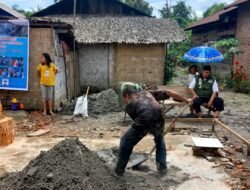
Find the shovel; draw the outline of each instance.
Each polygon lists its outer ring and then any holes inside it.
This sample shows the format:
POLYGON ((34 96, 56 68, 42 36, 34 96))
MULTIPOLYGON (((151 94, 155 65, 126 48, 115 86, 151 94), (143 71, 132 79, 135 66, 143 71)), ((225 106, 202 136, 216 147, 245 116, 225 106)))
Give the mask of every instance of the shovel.
MULTIPOLYGON (((138 166, 143 163, 147 161, 151 156, 154 151, 155 151, 156 147, 155 144, 154 146, 148 154, 145 153, 143 154, 134 155, 136 156, 128 163, 127 167, 128 169, 138 166)), ((186 104, 183 108, 171 122, 167 128, 164 133, 164 137, 173 127, 174 122, 175 123, 178 118, 186 108, 190 106, 190 105, 186 104)))

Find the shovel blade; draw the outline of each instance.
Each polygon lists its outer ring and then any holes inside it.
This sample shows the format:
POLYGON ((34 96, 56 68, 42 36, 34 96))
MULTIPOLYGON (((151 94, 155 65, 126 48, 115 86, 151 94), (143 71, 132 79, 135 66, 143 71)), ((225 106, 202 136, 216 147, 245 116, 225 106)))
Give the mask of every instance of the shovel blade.
POLYGON ((132 168, 141 164, 148 160, 148 156, 145 154, 139 154, 137 155, 130 160, 127 166, 128 169, 132 168))

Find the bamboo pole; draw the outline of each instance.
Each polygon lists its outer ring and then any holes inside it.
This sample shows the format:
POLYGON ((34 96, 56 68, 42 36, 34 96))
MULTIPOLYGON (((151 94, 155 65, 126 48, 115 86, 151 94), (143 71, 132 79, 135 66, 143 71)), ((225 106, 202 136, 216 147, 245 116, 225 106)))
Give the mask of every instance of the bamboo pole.
POLYGON ((212 123, 213 122, 213 118, 179 118, 178 117, 177 122, 208 122, 212 123))
MULTIPOLYGON (((73 11, 73 33, 74 37, 73 44, 73 72, 74 76, 76 72, 76 39, 75 35, 76 31, 75 33, 76 29, 76 0, 74 0, 73 11)), ((76 102, 76 77, 74 77, 74 98, 76 102)))

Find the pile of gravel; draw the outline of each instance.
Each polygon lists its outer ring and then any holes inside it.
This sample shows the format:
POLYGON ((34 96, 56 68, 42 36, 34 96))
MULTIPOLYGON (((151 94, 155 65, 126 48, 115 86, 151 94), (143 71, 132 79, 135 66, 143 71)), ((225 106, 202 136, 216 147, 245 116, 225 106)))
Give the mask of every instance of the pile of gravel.
POLYGON ((0 178, 0 189, 11 190, 50 190, 57 189, 64 190, 68 189, 81 190, 123 190, 127 189, 125 182, 115 177, 112 170, 105 166, 103 162, 99 159, 97 155, 93 153, 87 148, 77 139, 66 139, 47 152, 42 152, 38 157, 33 160, 20 172, 8 174, 0 178))
POLYGON ((117 112, 121 111, 120 104, 119 106, 118 96, 114 90, 112 89, 108 89, 97 94, 93 94, 89 96, 88 97, 88 102, 89 114, 105 114, 111 112, 117 112))

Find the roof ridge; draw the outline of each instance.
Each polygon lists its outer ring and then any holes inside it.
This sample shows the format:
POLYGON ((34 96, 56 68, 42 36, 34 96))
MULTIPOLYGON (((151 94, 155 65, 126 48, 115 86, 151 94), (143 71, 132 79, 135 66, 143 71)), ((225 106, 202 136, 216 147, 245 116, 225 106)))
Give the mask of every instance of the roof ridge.
POLYGON ((19 19, 23 19, 26 18, 24 15, 14 10, 8 6, 0 2, 0 9, 1 9, 13 16, 19 19))

